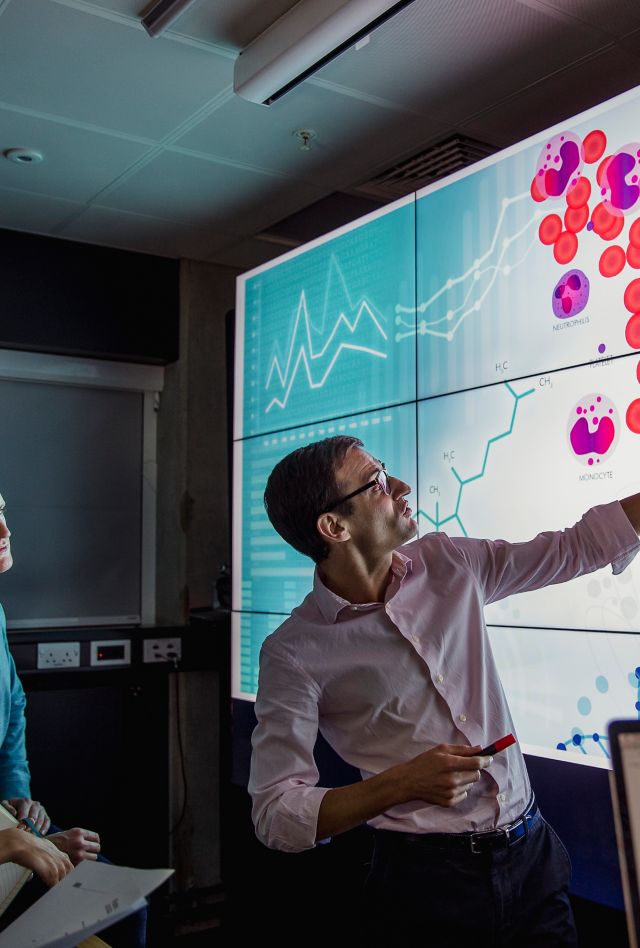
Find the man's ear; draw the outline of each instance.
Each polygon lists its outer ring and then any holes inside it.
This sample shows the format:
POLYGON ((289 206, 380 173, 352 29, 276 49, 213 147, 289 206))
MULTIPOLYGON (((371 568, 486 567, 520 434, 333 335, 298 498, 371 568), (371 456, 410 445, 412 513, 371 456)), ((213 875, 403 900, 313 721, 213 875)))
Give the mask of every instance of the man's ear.
POLYGON ((348 526, 340 516, 331 512, 320 514, 316 522, 317 529, 323 539, 329 543, 344 542, 350 538, 350 532, 348 526))

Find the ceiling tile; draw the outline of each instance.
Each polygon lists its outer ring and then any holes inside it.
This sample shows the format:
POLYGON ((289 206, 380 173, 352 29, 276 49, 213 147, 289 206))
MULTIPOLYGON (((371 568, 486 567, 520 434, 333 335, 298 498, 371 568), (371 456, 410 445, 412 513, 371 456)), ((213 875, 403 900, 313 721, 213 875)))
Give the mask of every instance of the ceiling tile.
POLYGON ((235 96, 177 141, 176 145, 240 162, 250 160, 253 165, 333 188, 346 179, 360 179, 381 162, 392 162, 395 156, 443 133, 447 127, 444 123, 424 116, 384 108, 307 82, 269 108, 250 103, 235 96), (302 151, 294 133, 300 129, 311 129, 317 134, 308 151, 302 151))
POLYGON ((640 27, 640 6, 636 0, 572 0, 518 0, 538 7, 556 10, 564 17, 570 16, 580 22, 597 28, 607 34, 613 36, 619 36, 640 27))
POLYGON ((89 207, 61 231, 61 235, 70 239, 128 249, 163 256, 206 260, 216 251, 225 249, 236 241, 236 237, 211 233, 205 229, 188 227, 175 222, 118 211, 102 207, 89 207))
POLYGON ((226 46, 236 51, 243 49, 257 36, 265 30, 284 13, 294 6, 297 0, 261 0, 257 3, 253 0, 235 0, 231 3, 226 0, 200 0, 175 22, 171 29, 175 33, 226 46))
MULTIPOLYGON (((115 13, 119 13, 135 19, 140 19, 140 15, 152 6, 153 0, 145 1, 147 0, 90 0, 91 6, 97 9, 110 11, 115 13)), ((62 0, 64 4, 70 0, 62 0)))
POLYGON ((48 0, 23 0, 8 5, 0 18, 0 100, 31 109, 56 114, 103 127, 160 140, 232 82, 233 61, 209 52, 167 40, 152 40, 141 27, 136 29, 48 0))
POLYGON ((261 229, 324 195, 325 191, 307 183, 290 181, 223 164, 166 151, 136 173, 101 197, 99 205, 163 218, 199 227, 210 227, 220 232, 243 236, 261 229))
MULTIPOLYGON (((235 0, 231 3, 226 0, 199 0, 178 18, 166 32, 165 36, 176 34, 211 43, 226 46, 231 50, 240 50, 295 4, 298 0, 235 0)), ((144 0, 92 0, 93 6, 140 19, 141 14, 146 14, 153 4, 144 0)))
POLYGON ((537 132, 570 118, 635 86, 640 84, 640 59, 624 56, 619 49, 610 49, 596 57, 547 79, 522 93, 460 126, 466 134, 503 146, 519 141, 537 132))
POLYGON ((63 222, 81 211, 83 205, 53 198, 20 190, 12 190, 5 188, 0 188, 0 228, 20 230, 44 234, 54 233, 63 222))
POLYGON ((632 59, 638 59, 640 56, 640 29, 632 33, 618 39, 617 42, 618 47, 623 51, 625 55, 632 59))
POLYGON ((599 48, 606 41, 592 28, 576 26, 563 28, 555 17, 511 0, 432 0, 428 3, 414 3, 372 34, 369 43, 358 50, 352 48, 317 74, 336 83, 376 95, 449 122, 457 122, 571 62, 599 48))
POLYGON ((0 160, 0 186, 23 189, 80 202, 87 201, 109 184, 148 151, 148 146, 129 140, 37 118, 33 116, 0 109, 0 154, 12 147, 29 147, 41 152, 45 159, 42 163, 23 166, 4 159, 0 160))

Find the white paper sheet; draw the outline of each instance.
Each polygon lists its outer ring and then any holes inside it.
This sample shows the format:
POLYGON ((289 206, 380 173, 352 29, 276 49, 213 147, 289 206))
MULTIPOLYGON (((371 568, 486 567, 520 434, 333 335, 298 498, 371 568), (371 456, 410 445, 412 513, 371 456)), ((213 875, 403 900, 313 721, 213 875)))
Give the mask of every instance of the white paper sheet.
POLYGON ((144 898, 172 875, 173 869, 137 869, 84 860, 66 877, 43 896, 0 934, 0 948, 71 948, 79 942, 121 920, 144 905, 144 898))

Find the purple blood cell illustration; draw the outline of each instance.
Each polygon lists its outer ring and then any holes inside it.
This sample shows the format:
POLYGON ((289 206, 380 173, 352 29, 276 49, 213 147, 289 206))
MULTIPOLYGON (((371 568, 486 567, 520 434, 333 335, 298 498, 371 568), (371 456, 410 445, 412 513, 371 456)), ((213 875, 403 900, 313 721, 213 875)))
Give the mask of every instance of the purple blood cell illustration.
POLYGON ((590 286, 589 281, 584 272, 578 269, 573 269, 566 272, 557 283, 552 294, 552 308, 555 316, 561 320, 575 316, 584 310, 588 302, 590 286))
POLYGON ((601 193, 605 208, 615 216, 625 215, 636 209, 640 195, 640 143, 632 142, 618 149, 616 153, 608 160, 601 182, 601 193))
POLYGON ((596 468, 610 458, 617 445, 620 427, 617 409, 609 397, 601 393, 589 393, 582 397, 572 408, 567 423, 567 437, 572 454, 580 463, 592 469, 596 468))
POLYGON ((566 195, 577 183, 583 166, 582 149, 582 142, 573 132, 565 131, 549 138, 540 152, 536 166, 535 180, 538 189, 545 198, 556 198, 566 195))

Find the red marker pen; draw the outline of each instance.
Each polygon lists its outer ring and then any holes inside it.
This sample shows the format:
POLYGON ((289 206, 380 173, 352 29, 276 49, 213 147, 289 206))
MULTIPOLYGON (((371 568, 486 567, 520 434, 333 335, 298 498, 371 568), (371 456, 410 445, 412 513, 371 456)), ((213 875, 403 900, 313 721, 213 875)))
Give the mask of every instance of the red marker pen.
POLYGON ((510 733, 488 746, 478 752, 478 756, 492 756, 515 743, 516 743, 516 739, 514 735, 510 733))

